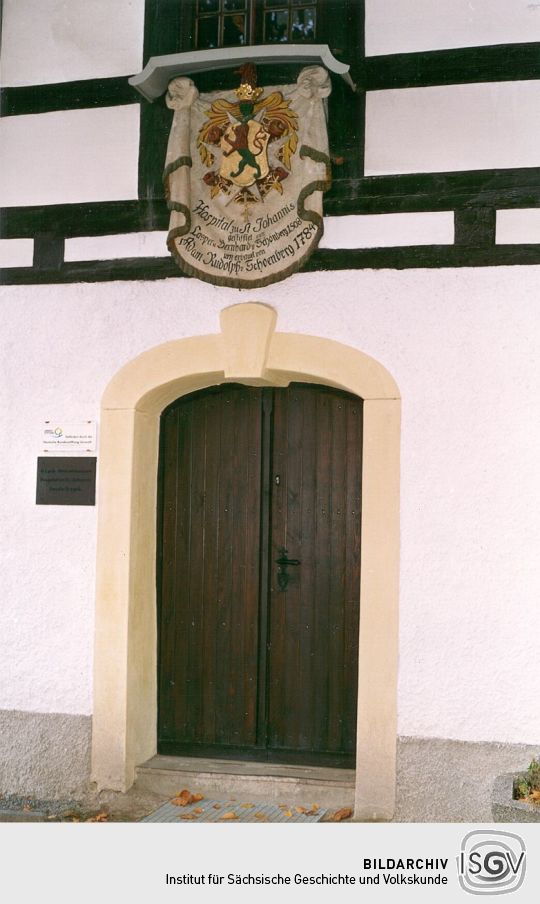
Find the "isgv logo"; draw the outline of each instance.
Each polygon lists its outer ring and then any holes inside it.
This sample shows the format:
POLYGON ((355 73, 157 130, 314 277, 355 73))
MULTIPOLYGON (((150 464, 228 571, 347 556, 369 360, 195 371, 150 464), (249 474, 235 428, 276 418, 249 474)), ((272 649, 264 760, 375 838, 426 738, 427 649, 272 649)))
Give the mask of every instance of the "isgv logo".
POLYGON ((524 882, 526 866, 526 851, 524 841, 516 834, 497 831, 472 831, 465 836, 461 845, 461 850, 457 860, 459 879, 462 889, 472 894, 485 895, 505 894, 517 890, 524 882))

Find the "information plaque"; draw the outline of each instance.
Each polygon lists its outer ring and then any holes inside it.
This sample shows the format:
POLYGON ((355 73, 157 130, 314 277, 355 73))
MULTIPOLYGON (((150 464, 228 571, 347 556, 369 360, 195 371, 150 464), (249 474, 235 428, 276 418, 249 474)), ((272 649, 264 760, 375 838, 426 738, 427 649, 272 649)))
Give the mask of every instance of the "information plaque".
POLYGON ((96 457, 37 457, 37 480, 36 505, 95 505, 96 465, 96 457))
POLYGON ((42 445, 41 452, 67 454, 73 452, 96 452, 96 446, 97 425, 95 421, 74 422, 52 421, 47 420, 43 425, 41 441, 42 445))

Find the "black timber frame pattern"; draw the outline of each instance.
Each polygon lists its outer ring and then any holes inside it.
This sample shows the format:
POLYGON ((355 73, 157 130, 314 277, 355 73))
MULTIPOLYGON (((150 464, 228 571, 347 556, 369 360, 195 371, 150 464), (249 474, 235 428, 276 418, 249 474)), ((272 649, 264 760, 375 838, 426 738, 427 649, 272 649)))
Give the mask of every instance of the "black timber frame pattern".
MULTIPOLYGON (((352 75, 359 89, 355 96, 340 79, 333 79, 330 139, 334 160, 332 188, 325 197, 326 215, 454 211, 455 245, 317 251, 304 267, 305 271, 338 269, 487 266, 540 263, 540 245, 495 245, 495 222, 497 209, 540 207, 540 167, 411 174, 365 177, 363 167, 366 91, 483 82, 540 79, 540 43, 505 44, 425 52, 366 57, 364 47, 364 0, 325 0, 326 19, 340 24, 332 35, 331 50, 352 65, 352 75)), ((74 81, 65 83, 6 88, 0 92, 0 110, 3 117, 53 111, 140 103, 139 200, 4 208, 0 213, 0 238, 34 238, 34 266, 1 269, 0 282, 18 284, 169 278, 186 278, 168 257, 75 262, 64 262, 65 238, 167 230, 169 216, 163 196, 161 173, 171 116, 162 98, 149 105, 128 83, 128 76, 74 81)), ((144 58, 187 49, 190 38, 186 23, 193 11, 193 0, 146 0, 144 58)), ((236 84, 236 76, 224 70, 197 78, 203 91, 236 84)), ((267 83, 285 82, 297 76, 294 67, 280 67, 279 78, 270 66, 260 76, 267 83)))

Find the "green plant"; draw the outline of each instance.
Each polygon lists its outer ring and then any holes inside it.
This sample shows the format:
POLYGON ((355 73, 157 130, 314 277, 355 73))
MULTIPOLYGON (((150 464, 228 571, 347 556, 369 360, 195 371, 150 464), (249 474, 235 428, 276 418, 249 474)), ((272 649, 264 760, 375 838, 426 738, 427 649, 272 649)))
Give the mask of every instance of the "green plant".
POLYGON ((540 757, 532 759, 527 771, 527 782, 531 791, 540 791, 540 757))
POLYGON ((514 799, 519 799, 527 797, 529 793, 529 788, 528 783, 524 777, 514 780, 513 795, 514 799))
POLYGON ((540 793, 540 757, 535 757, 530 763, 526 773, 518 778, 514 781, 513 792, 514 799, 519 799, 532 797, 535 800, 539 799, 540 793))

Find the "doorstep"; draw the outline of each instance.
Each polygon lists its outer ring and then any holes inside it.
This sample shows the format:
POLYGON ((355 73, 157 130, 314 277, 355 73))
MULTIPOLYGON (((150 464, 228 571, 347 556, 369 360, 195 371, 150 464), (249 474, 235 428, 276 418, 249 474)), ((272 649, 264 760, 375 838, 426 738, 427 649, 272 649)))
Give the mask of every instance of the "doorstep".
POLYGON ((187 757, 176 757, 157 755, 136 768, 135 788, 169 797, 173 796, 184 788, 218 798, 240 796, 245 800, 264 800, 268 802, 304 805, 337 808, 354 805, 355 771, 321 767, 311 767, 187 757))

